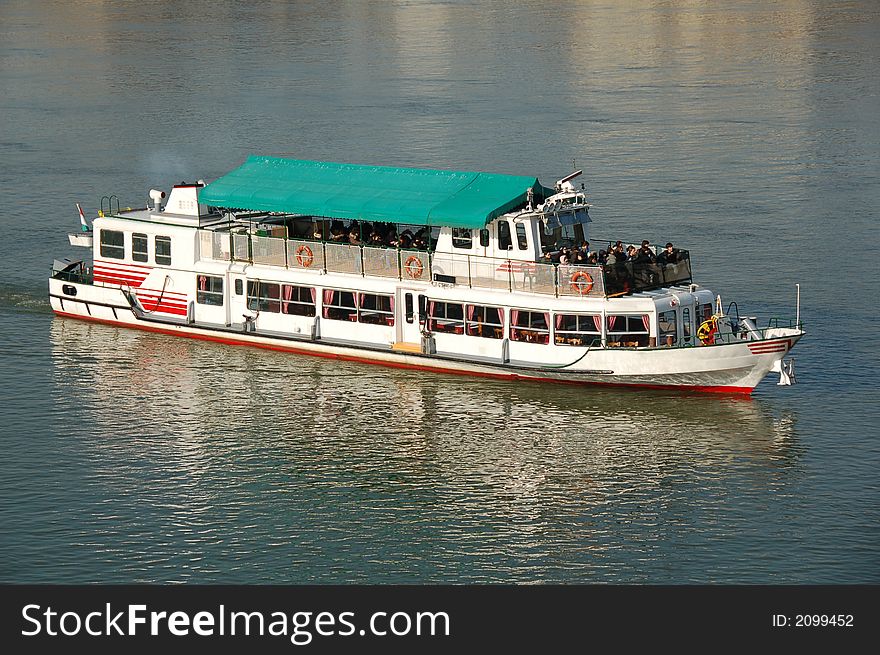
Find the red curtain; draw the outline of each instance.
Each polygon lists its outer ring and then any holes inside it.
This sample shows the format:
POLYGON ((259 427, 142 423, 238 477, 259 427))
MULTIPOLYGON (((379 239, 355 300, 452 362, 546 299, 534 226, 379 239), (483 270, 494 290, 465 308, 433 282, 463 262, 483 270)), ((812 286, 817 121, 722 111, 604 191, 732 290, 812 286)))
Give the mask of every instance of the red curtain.
POLYGON ((329 312, 329 308, 328 306, 332 304, 334 297, 334 290, 330 289, 324 289, 322 294, 323 298, 323 317, 328 318, 329 312))
POLYGON ((204 291, 206 290, 207 284, 207 276, 201 275, 198 276, 199 286, 199 290, 204 291))
POLYGON ((613 330, 618 317, 613 315, 611 315, 607 316, 608 329, 609 331, 613 330))
POLYGON ((511 324, 511 328, 510 335, 511 339, 517 340, 517 331, 514 326, 518 326, 519 310, 515 309, 510 309, 511 324))
POLYGON ((597 332, 601 333, 602 329, 601 320, 601 316, 599 315, 594 315, 593 318, 594 325, 597 332))
POLYGON ((290 300, 291 300, 293 292, 292 291, 293 287, 290 285, 282 285, 282 294, 284 302, 282 302, 282 313, 289 313, 290 300))
POLYGON ((498 315, 499 323, 503 328, 504 325, 504 312, 503 308, 498 308, 497 311, 498 315))
POLYGON ((642 322, 645 329, 645 331, 649 332, 650 330, 649 326, 650 324, 650 316, 647 314, 643 315, 642 316, 642 322))

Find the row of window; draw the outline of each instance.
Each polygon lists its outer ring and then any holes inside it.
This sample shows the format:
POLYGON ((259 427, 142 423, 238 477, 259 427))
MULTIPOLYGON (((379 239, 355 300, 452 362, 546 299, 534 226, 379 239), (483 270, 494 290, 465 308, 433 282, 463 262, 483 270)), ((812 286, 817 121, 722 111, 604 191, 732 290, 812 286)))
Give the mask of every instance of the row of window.
MULTIPOLYGON (((514 341, 548 344, 552 332, 555 344, 582 346, 597 342, 602 338, 602 316, 598 314, 564 314, 511 308, 509 338, 514 341)), ((425 308, 427 329, 432 332, 458 334, 501 340, 505 332, 505 309, 501 307, 429 300, 425 308)), ((325 288, 322 293, 322 317, 328 319, 394 326, 394 296, 325 288)), ((310 287, 252 280, 247 282, 247 307, 255 311, 314 317, 316 313, 317 289, 310 287)), ((606 315, 605 334, 609 344, 648 346, 650 315, 606 315)), ((196 300, 199 304, 223 306, 223 277, 198 275, 196 300)), ((672 345, 678 341, 676 315, 674 309, 658 315, 660 345, 672 345)), ((685 343, 691 338, 690 308, 683 308, 682 314, 685 343)), ((696 314, 702 320, 711 316, 711 303, 697 306, 696 314)), ((236 280, 236 295, 244 292, 240 280, 236 280)))
MULTIPOLYGON (((105 229, 100 231, 100 257, 111 259, 126 259, 125 238, 125 232, 105 229)), ((149 262, 149 235, 141 233, 132 233, 132 247, 131 260, 138 262, 149 262)), ((158 265, 171 265, 171 238, 167 236, 154 236, 154 262, 158 265)))

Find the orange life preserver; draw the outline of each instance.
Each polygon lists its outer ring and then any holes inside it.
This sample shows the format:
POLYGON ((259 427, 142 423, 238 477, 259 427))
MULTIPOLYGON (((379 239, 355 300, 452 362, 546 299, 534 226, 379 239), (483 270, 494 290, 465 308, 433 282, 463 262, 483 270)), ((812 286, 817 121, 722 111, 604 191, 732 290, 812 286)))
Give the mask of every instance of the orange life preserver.
POLYGON ((712 316, 702 323, 697 330, 697 335, 703 345, 713 345, 715 340, 715 335, 718 329, 716 316, 712 316))
POLYGON ((417 256, 412 255, 406 259, 404 267, 409 277, 413 279, 420 279, 423 273, 423 264, 417 256))
POLYGON ((583 271, 576 271, 571 277, 571 282, 570 286, 573 291, 581 295, 588 295, 594 286, 593 278, 587 273, 583 271))
POLYGON ((305 268, 307 268, 311 266, 314 260, 313 253, 309 246, 305 245, 300 245, 296 250, 296 259, 299 265, 305 268))

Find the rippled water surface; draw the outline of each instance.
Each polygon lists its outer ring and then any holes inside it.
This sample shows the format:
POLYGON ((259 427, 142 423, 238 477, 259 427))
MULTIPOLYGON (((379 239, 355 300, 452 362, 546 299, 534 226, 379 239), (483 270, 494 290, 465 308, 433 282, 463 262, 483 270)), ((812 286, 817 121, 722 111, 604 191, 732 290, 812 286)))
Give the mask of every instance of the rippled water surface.
POLYGON ((389 2, 385 3, 11 2, 0 3, 0 218, 5 229, 1 245, 0 318, 7 327, 0 343, 0 582, 640 582, 880 582, 880 527, 875 258, 880 187, 880 11, 873 2, 698 3, 389 2), (674 242, 692 250, 697 280, 760 317, 794 314, 794 283, 801 283, 807 336, 795 350, 799 386, 782 389, 769 377, 750 399, 505 383, 387 369, 197 342, 51 317, 45 277, 53 257, 77 255, 64 236, 77 225, 74 201, 93 214, 102 195, 116 193, 124 204, 144 205, 147 189, 227 172, 252 153, 366 163, 533 174, 547 184, 580 167, 593 200, 594 236, 674 242))

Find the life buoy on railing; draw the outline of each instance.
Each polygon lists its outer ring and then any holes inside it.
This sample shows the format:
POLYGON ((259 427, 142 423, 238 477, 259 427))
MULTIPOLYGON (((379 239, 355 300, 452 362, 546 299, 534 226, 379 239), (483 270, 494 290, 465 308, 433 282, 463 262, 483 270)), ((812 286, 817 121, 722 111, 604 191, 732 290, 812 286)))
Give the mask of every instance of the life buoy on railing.
POLYGON ((715 335, 718 329, 716 316, 713 315, 699 326, 697 332, 697 336, 703 345, 713 345, 715 340, 715 335))
POLYGON ((580 295, 588 295, 594 286, 593 278, 587 273, 583 271, 577 271, 571 276, 570 283, 571 290, 580 295))
POLYGON ((422 276, 424 268, 420 259, 414 255, 410 255, 405 262, 404 268, 408 276, 412 279, 418 279, 422 276))
POLYGON ((296 250, 296 259, 298 264, 306 269, 311 266, 314 260, 313 252, 309 246, 302 244, 296 250))

